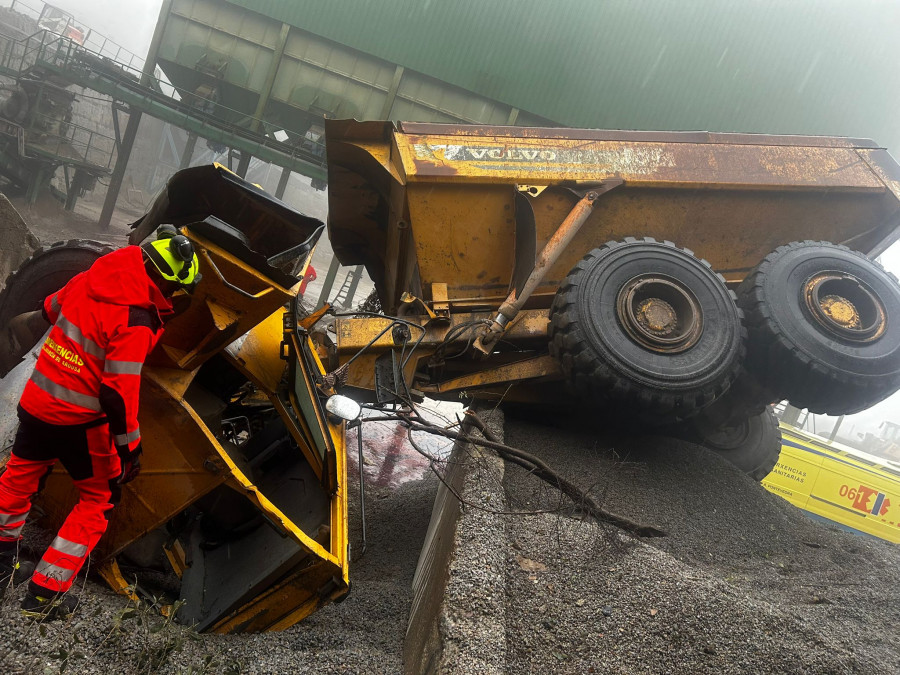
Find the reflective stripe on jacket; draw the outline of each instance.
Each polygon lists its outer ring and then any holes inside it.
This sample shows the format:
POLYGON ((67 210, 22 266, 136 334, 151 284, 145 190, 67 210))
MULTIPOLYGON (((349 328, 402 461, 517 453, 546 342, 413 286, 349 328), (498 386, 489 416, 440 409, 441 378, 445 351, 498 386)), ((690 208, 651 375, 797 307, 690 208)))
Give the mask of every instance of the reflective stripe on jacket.
POLYGON ((141 441, 137 417, 141 369, 147 356, 157 343, 163 331, 162 316, 171 312, 171 305, 147 275, 139 247, 129 246, 102 257, 87 271, 76 276, 62 289, 44 300, 44 314, 53 325, 40 351, 33 375, 26 386, 19 404, 31 415, 50 424, 73 425, 92 421, 107 416, 115 445, 132 449, 141 441))

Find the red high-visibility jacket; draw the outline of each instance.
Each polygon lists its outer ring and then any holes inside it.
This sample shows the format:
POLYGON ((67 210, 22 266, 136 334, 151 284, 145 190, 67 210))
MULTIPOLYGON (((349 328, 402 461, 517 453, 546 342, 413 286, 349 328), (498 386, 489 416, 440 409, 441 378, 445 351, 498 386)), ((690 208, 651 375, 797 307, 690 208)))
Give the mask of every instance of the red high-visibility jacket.
POLYGON ((64 288, 44 300, 43 313, 53 326, 40 351, 33 374, 22 394, 20 405, 27 412, 42 421, 58 425, 77 425, 107 418, 115 445, 120 449, 135 449, 140 442, 140 432, 137 420, 141 369, 146 358, 163 333, 163 317, 171 313, 172 305, 151 280, 144 267, 141 249, 136 246, 128 246, 101 257, 87 271, 75 276, 64 288))

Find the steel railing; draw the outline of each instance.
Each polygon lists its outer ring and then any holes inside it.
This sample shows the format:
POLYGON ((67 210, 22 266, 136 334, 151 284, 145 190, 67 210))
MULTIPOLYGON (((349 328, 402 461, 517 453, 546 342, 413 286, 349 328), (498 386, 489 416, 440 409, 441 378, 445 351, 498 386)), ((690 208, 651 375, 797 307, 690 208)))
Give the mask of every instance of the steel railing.
POLYGON ((86 48, 69 39, 42 30, 26 38, 18 40, 0 33, 0 66, 8 75, 23 75, 40 66, 62 73, 68 73, 79 80, 88 82, 102 78, 146 99, 178 110, 199 119, 208 129, 245 138, 294 158, 324 165, 325 146, 322 140, 225 106, 215 100, 191 94, 182 97, 181 92, 170 83, 153 75, 145 76, 140 69, 118 62, 86 48), (274 135, 280 132, 287 136, 288 141, 277 140, 274 135))
POLYGON ((116 142, 114 138, 79 125, 42 113, 34 113, 26 131, 26 141, 31 149, 57 157, 111 169, 116 146, 116 142))
MULTIPOLYGON (((143 68, 144 58, 138 55, 104 35, 92 29, 79 25, 77 21, 73 21, 71 25, 82 32, 83 36, 82 45, 94 52, 117 61, 139 69, 143 68)), ((38 21, 48 3, 40 3, 42 8, 36 8, 21 0, 5 0, 2 5, 38 21)))
MULTIPOLYGON (((130 93, 133 102, 149 110, 154 105, 160 105, 191 117, 200 122, 199 134, 227 143, 227 136, 236 136, 297 160, 320 166, 325 164, 325 149, 323 140, 314 134, 290 129, 228 107, 215 100, 179 90, 169 82, 155 75, 145 75, 142 71, 143 61, 127 50, 104 38, 96 50, 68 38, 42 29, 27 38, 19 39, 0 34, 0 68, 6 75, 21 76, 38 67, 43 67, 69 76, 79 84, 85 84, 102 92, 111 88, 91 85, 110 84, 114 90, 111 95, 130 93), (118 60, 124 54, 127 61, 118 60), (279 140, 276 135, 281 136, 287 140, 279 140)), ((12 3, 16 9, 29 6, 16 0, 12 3)))

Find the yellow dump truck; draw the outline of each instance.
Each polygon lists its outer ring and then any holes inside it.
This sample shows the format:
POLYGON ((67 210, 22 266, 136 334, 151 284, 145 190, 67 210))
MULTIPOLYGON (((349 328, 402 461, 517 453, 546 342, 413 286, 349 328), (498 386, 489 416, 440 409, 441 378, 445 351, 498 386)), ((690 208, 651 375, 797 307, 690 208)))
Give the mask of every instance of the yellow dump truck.
POLYGON ((804 510, 813 517, 824 520, 856 533, 863 533, 900 544, 900 463, 865 453, 835 442, 830 442, 789 425, 782 424, 783 447, 778 462, 762 483, 765 488, 804 510))
MULTIPOLYGON (((324 224, 300 214, 220 166, 186 169, 175 175, 151 209, 135 226, 131 241, 140 242, 164 222, 175 225, 194 243, 203 277, 191 296, 175 295, 176 316, 167 323, 165 335, 143 369, 140 416, 144 447, 143 470, 137 479, 124 487, 121 503, 93 556, 110 585, 123 591, 128 584, 116 561, 136 556, 152 565, 154 555, 135 550, 136 542, 149 541, 182 580, 179 619, 200 629, 222 632, 276 630, 290 626, 324 604, 342 598, 349 589, 345 447, 341 417, 326 410, 331 392, 307 324, 296 311, 298 283, 324 224)), ((42 299, 109 249, 91 242, 76 240, 39 250, 12 275, 0 299, 0 322, 6 327, 11 317, 39 306, 42 299)), ((46 527, 57 528, 74 504, 76 493, 64 471, 57 469, 36 501, 35 510, 46 527)), ((16 365, 11 349, 4 345, 1 376, 16 365)))
POLYGON ((342 264, 367 266, 386 317, 340 317, 335 324, 336 353, 348 388, 379 402, 423 395, 436 398, 474 397, 541 406, 580 406, 594 415, 675 426, 741 460, 760 479, 772 467, 779 451, 777 424, 765 404, 783 399, 816 412, 840 414, 869 407, 900 387, 900 286, 872 260, 896 239, 900 222, 900 168, 885 150, 865 139, 702 133, 669 133, 470 126, 333 120, 326 123, 329 182, 329 238, 342 264))

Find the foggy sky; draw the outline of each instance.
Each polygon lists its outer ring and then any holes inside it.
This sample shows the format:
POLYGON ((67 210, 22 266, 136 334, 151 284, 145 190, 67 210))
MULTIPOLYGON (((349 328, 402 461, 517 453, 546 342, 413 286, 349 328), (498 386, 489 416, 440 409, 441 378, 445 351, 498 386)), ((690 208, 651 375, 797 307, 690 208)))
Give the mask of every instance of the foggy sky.
MULTIPOLYGON (((146 57, 163 0, 51 0, 49 3, 73 14, 79 25, 100 33, 128 49, 142 58, 146 57)), ((38 9, 43 5, 37 0, 24 0, 25 4, 38 9)), ((8 0, 4 4, 10 4, 8 0)))

